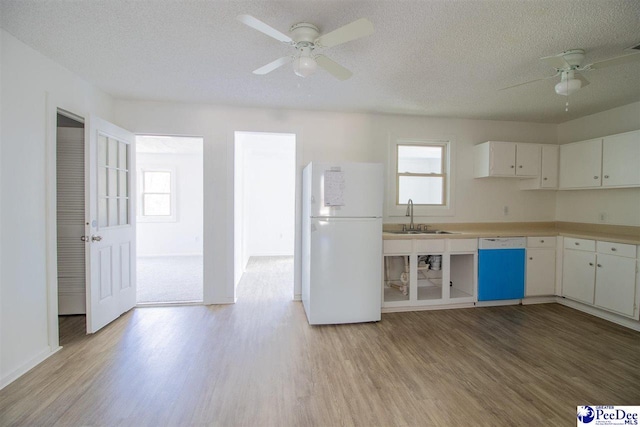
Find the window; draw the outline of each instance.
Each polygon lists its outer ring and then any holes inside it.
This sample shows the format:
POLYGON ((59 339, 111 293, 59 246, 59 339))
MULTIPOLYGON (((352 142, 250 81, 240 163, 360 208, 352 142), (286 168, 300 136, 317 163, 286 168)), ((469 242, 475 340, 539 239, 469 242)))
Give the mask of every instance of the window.
POLYGON ((141 170, 141 206, 140 208, 141 220, 154 221, 175 221, 175 206, 174 175, 172 171, 168 170, 141 170))
POLYGON ((101 229, 106 227, 125 226, 130 224, 129 211, 129 147, 127 143, 99 133, 98 138, 98 158, 97 162, 98 172, 98 224, 101 229))
POLYGON ((415 205, 446 206, 448 190, 447 175, 447 153, 448 143, 439 141, 431 143, 397 142, 396 147, 396 205, 406 204, 410 198, 415 205))

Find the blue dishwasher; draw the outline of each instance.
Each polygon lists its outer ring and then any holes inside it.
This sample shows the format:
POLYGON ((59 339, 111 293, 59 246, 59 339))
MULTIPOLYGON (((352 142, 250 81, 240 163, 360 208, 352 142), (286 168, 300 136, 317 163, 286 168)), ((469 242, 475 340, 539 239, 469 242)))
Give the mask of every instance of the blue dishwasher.
POLYGON ((519 299, 524 298, 525 272, 525 253, 526 239, 522 237, 515 237, 511 238, 487 238, 479 239, 478 264, 478 301, 485 301, 519 299))

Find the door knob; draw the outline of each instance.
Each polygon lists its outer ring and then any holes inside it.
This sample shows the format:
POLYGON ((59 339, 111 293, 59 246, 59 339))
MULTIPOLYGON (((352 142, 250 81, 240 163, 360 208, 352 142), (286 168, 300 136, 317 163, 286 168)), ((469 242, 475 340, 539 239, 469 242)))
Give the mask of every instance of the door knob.
POLYGON ((102 236, 97 235, 93 235, 91 238, 92 241, 97 242, 101 241, 102 240, 102 236))
POLYGON ((80 240, 83 242, 88 242, 88 236, 83 235, 83 236, 80 237, 80 240))

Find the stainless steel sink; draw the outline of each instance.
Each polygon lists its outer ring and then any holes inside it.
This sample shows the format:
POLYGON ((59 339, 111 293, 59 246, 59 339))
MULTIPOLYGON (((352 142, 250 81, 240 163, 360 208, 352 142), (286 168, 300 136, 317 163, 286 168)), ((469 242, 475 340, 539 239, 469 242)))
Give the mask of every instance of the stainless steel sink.
POLYGON ((393 234, 412 235, 419 235, 440 234, 457 234, 454 232, 452 232, 440 230, 406 230, 404 231, 390 231, 388 232, 393 234))

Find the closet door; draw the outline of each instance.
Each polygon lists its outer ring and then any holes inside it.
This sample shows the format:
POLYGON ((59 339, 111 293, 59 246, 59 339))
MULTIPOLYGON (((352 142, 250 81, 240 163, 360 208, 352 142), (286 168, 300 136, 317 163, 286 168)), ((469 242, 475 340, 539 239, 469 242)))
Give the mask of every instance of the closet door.
POLYGON ((84 236, 85 232, 85 170, 84 127, 58 127, 56 137, 57 225, 58 279, 58 311, 59 315, 86 314, 85 250, 84 236))

